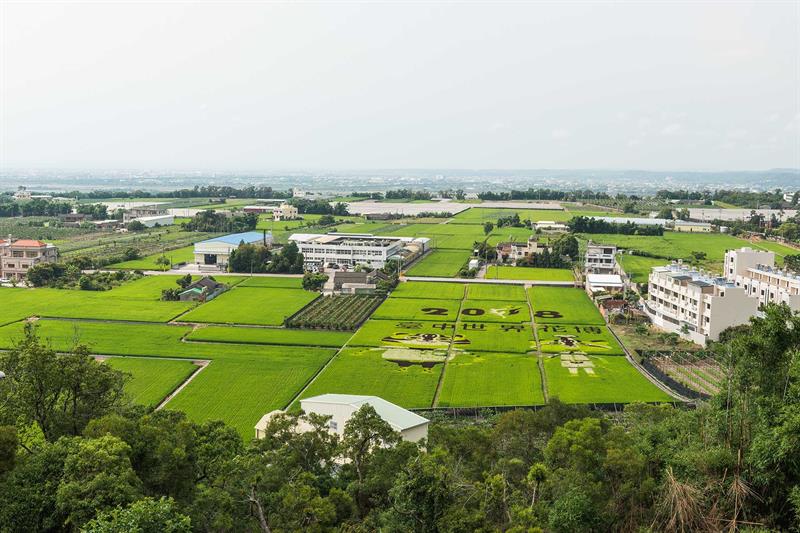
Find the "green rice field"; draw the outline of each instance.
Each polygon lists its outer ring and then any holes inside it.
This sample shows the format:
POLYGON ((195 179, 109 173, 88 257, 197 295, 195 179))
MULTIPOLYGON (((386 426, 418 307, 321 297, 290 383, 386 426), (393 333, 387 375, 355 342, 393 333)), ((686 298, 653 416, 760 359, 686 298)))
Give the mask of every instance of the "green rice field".
POLYGON ((260 287, 235 287, 207 303, 194 309, 182 317, 180 321, 189 322, 221 323, 228 324, 273 325, 277 326, 283 324, 284 320, 318 297, 319 293, 295 289, 260 287))
POLYGON ((460 316, 461 320, 467 322, 491 322, 514 323, 526 322, 530 323, 531 318, 529 308, 526 302, 510 301, 499 300, 495 301, 489 300, 465 300, 462 305, 460 316))
POLYGON ((670 397, 650 382, 622 357, 587 356, 585 361, 570 362, 569 356, 554 355, 543 360, 549 396, 558 398, 565 403, 618 403, 671 401, 670 397), (561 358, 566 357, 566 362, 561 358))
POLYGON ((531 303, 534 310, 534 320, 538 323, 589 324, 604 324, 604 320, 595 306, 583 290, 575 288, 547 287, 534 287, 528 290, 531 303))
POLYGON ((487 279, 525 280, 544 281, 563 281, 570 282, 574 281, 573 271, 566 269, 542 268, 528 267, 498 266, 493 265, 488 267, 485 277, 487 279))
POLYGON ((376 395, 394 403, 410 408, 431 407, 443 363, 435 363, 423 366, 422 364, 403 364, 385 359, 382 350, 363 348, 346 348, 336 358, 300 397, 308 397, 325 393, 361 394, 376 395))
POLYGON ((162 255, 169 259, 171 264, 174 265, 181 263, 189 263, 194 261, 194 244, 180 248, 146 256, 139 259, 112 264, 107 268, 121 270, 166 270, 170 267, 165 267, 156 263, 156 262, 162 255))
POLYGON ((521 405, 540 405, 544 403, 540 373, 538 369, 536 356, 519 354, 487 353, 474 352, 457 355, 448 362, 437 406, 443 407, 467 407, 521 405), (500 382, 503 386, 497 387, 500 382))
POLYGON ((411 282, 400 283, 391 293, 391 297, 408 298, 449 299, 460 300, 464 295, 464 285, 457 283, 431 282, 411 282))
POLYGON ((524 288, 518 285, 482 284, 475 283, 467 285, 467 298, 470 300, 494 300, 517 301, 526 302, 527 298, 524 288))
POLYGON ((455 277, 459 271, 468 261, 472 253, 471 250, 434 250, 425 257, 411 267, 406 273, 408 276, 429 277, 455 277))
POLYGON ((170 394, 194 372, 199 368, 188 361, 167 359, 145 358, 113 357, 105 360, 105 363, 113 368, 130 374, 132 379, 125 385, 125 391, 135 403, 147 406, 156 406, 170 394))
POLYGON ((275 328, 231 327, 219 326, 208 326, 193 330, 185 339, 189 342, 213 342, 239 344, 257 344, 303 346, 342 347, 353 334, 349 332, 341 332, 325 330, 318 330, 275 328))
POLYGON ((389 298, 382 303, 372 316, 377 319, 433 320, 452 321, 458 317, 460 300, 451 300, 412 298, 389 298))
POLYGON ((558 353, 575 351, 589 354, 608 355, 624 355, 622 348, 610 332, 606 326, 594 325, 577 325, 543 324, 536 327, 540 350, 544 353, 558 353))

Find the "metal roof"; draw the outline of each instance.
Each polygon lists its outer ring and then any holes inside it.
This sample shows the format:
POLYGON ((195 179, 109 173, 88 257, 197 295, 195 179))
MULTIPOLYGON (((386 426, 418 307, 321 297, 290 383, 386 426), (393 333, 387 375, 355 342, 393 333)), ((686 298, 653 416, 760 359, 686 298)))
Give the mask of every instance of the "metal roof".
MULTIPOLYGON (((248 244, 262 241, 264 234, 259 231, 251 231, 249 232, 237 233, 219 237, 203 241, 200 244, 218 242, 233 245, 237 245, 243 241, 248 244)), ((268 236, 272 234, 268 232, 266 233, 268 236)))
POLYGON ((323 394, 313 397, 302 399, 300 403, 309 402, 348 405, 358 409, 364 404, 368 404, 372 406, 380 417, 396 429, 400 431, 418 426, 429 422, 429 420, 414 413, 376 396, 353 395, 343 394, 323 394))

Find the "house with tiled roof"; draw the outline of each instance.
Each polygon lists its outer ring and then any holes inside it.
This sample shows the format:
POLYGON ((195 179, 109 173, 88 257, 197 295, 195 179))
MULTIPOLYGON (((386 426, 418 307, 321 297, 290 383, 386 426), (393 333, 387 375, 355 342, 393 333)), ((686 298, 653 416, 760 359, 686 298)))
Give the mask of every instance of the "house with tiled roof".
POLYGON ((4 240, 0 240, 0 278, 6 278, 19 281, 23 279, 30 268, 39 263, 51 263, 57 261, 58 251, 55 246, 38 240, 22 239, 15 239, 10 235, 4 240))

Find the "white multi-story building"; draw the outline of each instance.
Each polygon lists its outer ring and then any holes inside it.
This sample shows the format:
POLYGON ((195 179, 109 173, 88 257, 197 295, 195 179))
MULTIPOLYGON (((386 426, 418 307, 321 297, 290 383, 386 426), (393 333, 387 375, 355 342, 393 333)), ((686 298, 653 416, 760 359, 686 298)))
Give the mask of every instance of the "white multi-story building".
POLYGON ((750 297, 755 298, 761 306, 771 303, 786 303, 794 310, 800 310, 800 275, 775 267, 775 252, 768 251, 754 250, 747 246, 737 250, 730 250, 726 252, 724 262, 724 270, 726 279, 738 287, 742 287, 750 297))
POLYGON ((329 233, 324 235, 320 234, 294 234, 289 237, 289 241, 295 242, 303 255, 305 268, 311 270, 322 270, 329 264, 344 266, 368 265, 374 268, 381 268, 391 259, 406 260, 413 255, 419 255, 427 251, 429 239, 421 238, 379 236, 367 234, 329 233))
POLYGON ((588 274, 616 274, 618 271, 616 260, 617 246, 596 244, 589 242, 586 249, 584 260, 584 271, 588 274))
POLYGON ((273 219, 274 221, 293 220, 298 218, 299 214, 298 208, 292 205, 287 203, 283 203, 272 211, 273 219))
POLYGON ((704 346, 710 340, 716 341, 722 331, 729 327, 747 323, 751 317, 757 313, 759 301, 748 296, 744 288, 739 287, 723 278, 713 278, 700 271, 694 270, 683 264, 653 268, 649 278, 648 298, 643 303, 644 310, 656 326, 667 331, 677 333, 688 340, 704 346))

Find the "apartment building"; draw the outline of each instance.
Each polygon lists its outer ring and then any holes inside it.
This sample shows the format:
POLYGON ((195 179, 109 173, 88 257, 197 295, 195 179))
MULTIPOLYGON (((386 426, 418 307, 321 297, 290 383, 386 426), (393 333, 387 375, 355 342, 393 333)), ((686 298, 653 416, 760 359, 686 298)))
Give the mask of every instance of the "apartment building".
POLYGON ((675 264, 667 266, 653 268, 649 277, 648 299, 643 302, 644 311, 656 326, 669 332, 677 333, 684 338, 704 346, 710 340, 717 341, 722 331, 729 327, 746 323, 758 311, 758 301, 748 295, 744 289, 721 277, 713 277, 682 264, 675 264))
POLYGON ((6 278, 19 281, 23 279, 30 268, 37 264, 47 262, 56 262, 58 255, 57 247, 37 240, 14 239, 10 234, 6 240, 0 240, 0 278, 6 278))
POLYGON ((389 259, 395 259, 405 262, 428 251, 428 238, 420 238, 377 236, 369 234, 328 233, 324 235, 320 234, 294 234, 289 237, 289 241, 295 242, 304 257, 304 265, 306 269, 316 271, 325 269, 328 264, 334 264, 339 266, 352 267, 360 264, 378 268, 384 267, 389 259))
POLYGON ((612 245, 606 245, 596 244, 588 242, 584 258, 584 271, 588 274, 614 274, 618 273, 618 269, 616 261, 617 247, 612 245))
POLYGON ((726 280, 743 289, 752 298, 757 299, 759 305, 763 306, 769 303, 785 303, 795 310, 800 310, 800 274, 780 269, 775 266, 775 253, 770 251, 754 250, 748 247, 744 247, 740 249, 726 251, 724 262, 724 269, 726 280))

